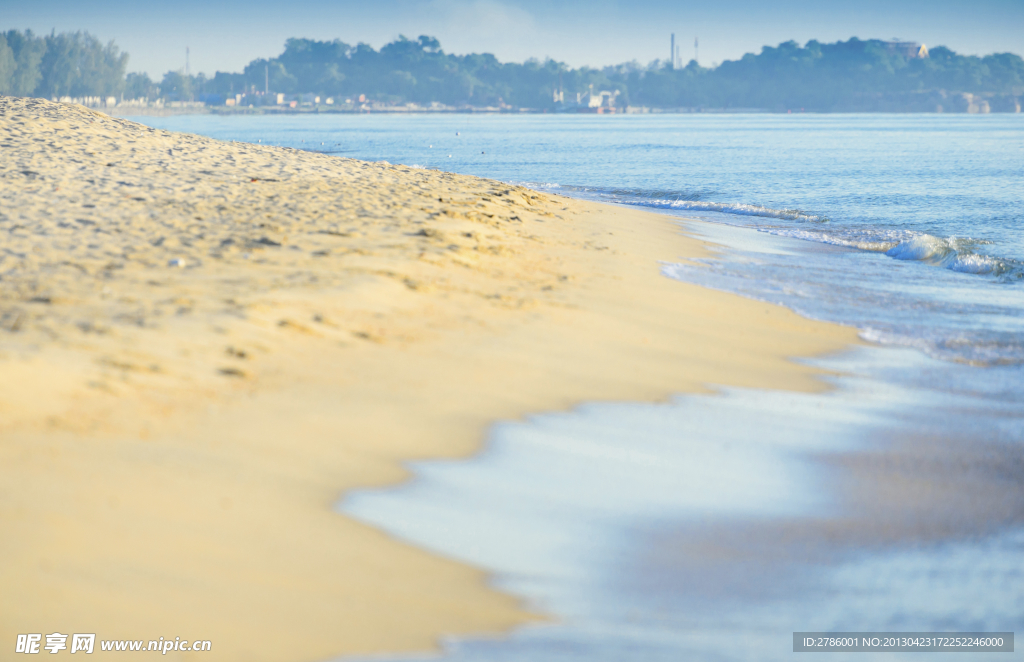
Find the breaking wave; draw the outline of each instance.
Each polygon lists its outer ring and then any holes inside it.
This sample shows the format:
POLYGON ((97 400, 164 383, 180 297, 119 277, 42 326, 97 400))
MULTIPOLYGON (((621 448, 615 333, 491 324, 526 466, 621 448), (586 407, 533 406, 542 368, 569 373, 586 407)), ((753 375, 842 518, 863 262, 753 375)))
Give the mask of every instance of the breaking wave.
POLYGON ((978 251, 978 247, 992 243, 984 240, 953 236, 945 238, 908 230, 864 229, 833 229, 827 217, 793 209, 775 209, 753 204, 712 202, 697 200, 665 199, 660 197, 658 192, 650 192, 642 199, 623 198, 617 201, 632 205, 656 208, 762 217, 816 224, 810 228, 770 227, 755 227, 760 231, 793 238, 881 253, 898 260, 915 261, 963 273, 992 276, 1005 280, 1024 279, 1024 264, 1017 260, 988 255, 978 251))
POLYGON ((906 261, 915 261, 963 273, 991 276, 1006 280, 1016 280, 1024 277, 1024 264, 1017 260, 980 253, 978 248, 992 243, 988 241, 954 236, 944 238, 918 232, 901 230, 853 230, 832 232, 786 228, 757 228, 762 231, 776 235, 882 253, 891 258, 906 261))

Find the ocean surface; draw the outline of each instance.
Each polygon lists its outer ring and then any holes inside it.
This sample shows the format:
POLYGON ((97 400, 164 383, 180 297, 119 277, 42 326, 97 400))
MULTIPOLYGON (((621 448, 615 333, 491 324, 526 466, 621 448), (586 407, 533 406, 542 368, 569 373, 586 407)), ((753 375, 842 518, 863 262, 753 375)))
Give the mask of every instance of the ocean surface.
POLYGON ((595 404, 495 425, 484 452, 469 461, 412 463, 415 479, 394 489, 349 494, 339 509, 414 543, 490 570, 495 584, 551 618, 550 624, 523 628, 504 638, 448 640, 443 658, 463 662, 522 660, 771 660, 791 657, 792 631, 1024 630, 1024 161, 1024 115, 660 115, 648 116, 386 115, 138 117, 159 128, 484 176, 568 195, 648 208, 679 217, 682 229, 716 244, 715 256, 695 264, 664 264, 665 276, 784 305, 808 317, 853 325, 869 345, 813 362, 834 372, 832 392, 812 395, 725 388, 718 395, 681 396, 668 404, 595 404), (913 487, 853 458, 893 451, 905 462, 930 469, 931 487, 913 487))

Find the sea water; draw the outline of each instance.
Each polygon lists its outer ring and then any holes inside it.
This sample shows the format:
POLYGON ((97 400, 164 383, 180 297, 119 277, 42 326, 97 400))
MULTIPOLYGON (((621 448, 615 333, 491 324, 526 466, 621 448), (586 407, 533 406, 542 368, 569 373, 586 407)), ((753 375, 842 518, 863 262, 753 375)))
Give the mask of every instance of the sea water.
MULTIPOLYGON (((879 448, 907 439, 1012 449, 1024 441, 1024 115, 668 115, 634 116, 322 115, 143 118, 161 128, 484 176, 568 195, 642 207, 707 223, 681 223, 681 229, 714 243, 715 256, 692 263, 663 265, 663 275, 784 305, 806 316, 855 326, 870 346, 813 362, 835 372, 832 391, 818 395, 724 388, 718 395, 680 396, 667 405, 598 404, 496 424, 481 455, 464 462, 413 462, 414 479, 398 488, 349 494, 339 509, 410 542, 490 570, 495 584, 551 618, 552 624, 524 628, 505 638, 447 640, 446 660, 771 660, 790 656, 792 631, 1024 630, 1024 539, 1013 500, 1006 523, 900 542, 828 545, 807 557, 808 538, 780 552, 776 541, 751 533, 842 516, 843 496, 821 458, 879 448)), ((1007 493, 1016 493, 1021 481, 1019 462, 1005 467, 1007 493)))

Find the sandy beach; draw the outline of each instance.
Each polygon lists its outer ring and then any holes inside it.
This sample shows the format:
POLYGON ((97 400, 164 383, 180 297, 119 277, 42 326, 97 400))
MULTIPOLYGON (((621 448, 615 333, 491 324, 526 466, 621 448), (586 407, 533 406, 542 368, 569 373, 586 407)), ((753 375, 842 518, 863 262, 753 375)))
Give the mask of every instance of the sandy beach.
MULTIPOLYGON (((351 654, 431 649, 441 635, 498 631, 542 617, 490 587, 483 572, 408 546, 331 510, 345 490, 402 482, 404 460, 467 456, 479 448, 491 423, 595 401, 658 401, 676 393, 711 391, 718 385, 813 391, 825 388, 816 370, 792 359, 836 352, 858 341, 855 329, 804 319, 786 309, 664 278, 660 263, 704 256, 709 249, 664 215, 562 198, 491 180, 161 131, 68 104, 0 96, 0 228, 4 241, 0 257, 0 522, 0 641, 25 632, 94 632, 105 639, 208 638, 218 660, 294 662, 351 654)), ((199 653, 169 653, 166 659, 199 659, 199 653)))

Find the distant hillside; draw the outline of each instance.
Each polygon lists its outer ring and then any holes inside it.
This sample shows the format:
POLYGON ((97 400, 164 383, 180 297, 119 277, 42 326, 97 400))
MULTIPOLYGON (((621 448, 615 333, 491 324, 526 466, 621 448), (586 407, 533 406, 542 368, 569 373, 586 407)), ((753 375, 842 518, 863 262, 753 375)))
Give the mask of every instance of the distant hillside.
POLYGON ((553 60, 503 64, 490 54, 453 55, 444 52, 436 38, 422 36, 415 40, 402 37, 377 51, 364 43, 353 46, 340 41, 288 39, 283 53, 274 58, 253 60, 239 73, 218 72, 212 77, 169 71, 158 84, 144 74, 124 74, 127 57, 111 43, 105 47, 87 33, 35 35, 11 31, 0 35, 0 93, 54 97, 122 95, 127 98, 205 101, 219 105, 244 93, 246 105, 277 104, 279 94, 312 102, 318 97, 342 105, 366 103, 525 108, 540 110, 620 109, 627 106, 651 108, 797 110, 825 112, 904 111, 977 112, 1019 111, 1024 91, 1024 59, 1008 52, 981 57, 960 55, 942 46, 924 50, 915 44, 856 39, 828 44, 811 41, 803 46, 791 41, 708 69, 693 62, 675 69, 660 61, 643 66, 635 62, 601 69, 585 67, 574 69, 553 60))

